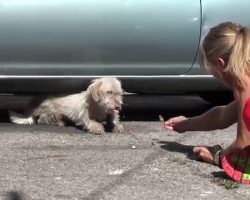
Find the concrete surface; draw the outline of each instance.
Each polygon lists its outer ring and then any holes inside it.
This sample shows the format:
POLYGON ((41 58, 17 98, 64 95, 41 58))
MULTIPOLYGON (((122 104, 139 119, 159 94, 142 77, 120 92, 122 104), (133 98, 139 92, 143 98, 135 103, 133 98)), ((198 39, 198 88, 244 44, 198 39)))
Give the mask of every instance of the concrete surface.
POLYGON ((181 102, 181 106, 174 111, 169 102, 166 107, 156 102, 150 111, 146 108, 142 109, 137 106, 124 111, 123 115, 125 130, 123 134, 108 133, 98 136, 83 132, 73 127, 33 126, 19 126, 4 122, 0 123, 0 199, 65 200, 91 199, 114 200, 140 199, 138 200, 178 199, 250 199, 250 193, 249 186, 240 185, 228 179, 220 168, 198 161, 192 153, 193 145, 210 145, 219 144, 226 146, 234 139, 237 127, 233 126, 225 130, 206 132, 187 132, 183 134, 165 131, 161 123, 154 119, 159 113, 168 116, 181 112, 192 115, 188 110, 183 110, 182 103, 186 101, 191 106, 190 110, 197 109, 193 105, 199 107, 198 112, 208 109, 209 105, 194 99, 183 100, 175 101, 172 98, 171 103, 181 102), (141 122, 138 112, 142 111, 141 122), (166 113, 169 107, 171 114, 166 113))

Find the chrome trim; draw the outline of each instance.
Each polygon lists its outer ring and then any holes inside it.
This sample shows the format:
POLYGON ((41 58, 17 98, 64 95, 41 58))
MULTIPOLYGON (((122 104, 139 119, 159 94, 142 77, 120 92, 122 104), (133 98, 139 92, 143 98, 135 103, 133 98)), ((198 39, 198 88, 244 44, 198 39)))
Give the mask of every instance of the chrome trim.
POLYGON ((82 75, 78 76, 72 75, 66 75, 68 76, 62 75, 26 75, 20 76, 22 75, 0 75, 0 79, 24 79, 28 78, 33 79, 48 79, 55 79, 74 78, 95 78, 108 77, 127 78, 167 78, 213 78, 211 79, 215 78, 211 75, 162 75, 144 76, 126 75, 94 75, 92 76, 88 75, 86 76, 82 75))

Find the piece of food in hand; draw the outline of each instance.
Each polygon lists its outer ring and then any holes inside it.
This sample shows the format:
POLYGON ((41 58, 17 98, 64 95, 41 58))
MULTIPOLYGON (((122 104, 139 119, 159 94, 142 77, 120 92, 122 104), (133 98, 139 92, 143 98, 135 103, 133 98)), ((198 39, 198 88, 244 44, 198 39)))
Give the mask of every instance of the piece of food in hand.
POLYGON ((163 123, 165 122, 165 121, 162 115, 159 115, 159 121, 163 123))

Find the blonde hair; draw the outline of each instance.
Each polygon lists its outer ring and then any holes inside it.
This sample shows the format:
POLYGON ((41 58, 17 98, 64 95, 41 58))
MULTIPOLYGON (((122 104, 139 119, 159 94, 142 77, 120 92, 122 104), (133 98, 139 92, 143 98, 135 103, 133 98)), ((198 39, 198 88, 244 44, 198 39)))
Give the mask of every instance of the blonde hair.
POLYGON ((237 83, 241 86, 245 75, 250 76, 250 30, 246 27, 242 26, 242 25, 230 22, 226 22, 218 25, 210 29, 210 30, 203 40, 201 48, 201 57, 202 55, 201 61, 204 67, 206 63, 211 63, 215 62, 219 58, 225 59, 228 63, 227 68, 224 70, 228 72, 235 78, 237 83))

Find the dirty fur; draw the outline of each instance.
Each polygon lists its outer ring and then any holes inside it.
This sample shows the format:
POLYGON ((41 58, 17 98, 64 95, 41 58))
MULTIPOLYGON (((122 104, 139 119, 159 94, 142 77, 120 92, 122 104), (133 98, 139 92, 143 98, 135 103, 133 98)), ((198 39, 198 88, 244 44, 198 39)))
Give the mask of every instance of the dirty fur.
POLYGON ((111 131, 119 132, 123 132, 123 127, 119 120, 119 111, 121 110, 122 102, 122 96, 123 92, 120 81, 118 79, 111 77, 103 77, 105 78, 96 79, 92 81, 87 90, 76 94, 69 95, 58 97, 50 97, 44 100, 33 108, 34 107, 27 108, 24 112, 20 113, 13 111, 9 111, 10 116, 10 120, 14 123, 19 124, 45 124, 61 126, 65 126, 66 122, 71 122, 75 125, 85 128, 91 132, 95 134, 101 134, 105 132, 103 127, 102 122, 107 121, 111 128, 111 131))

